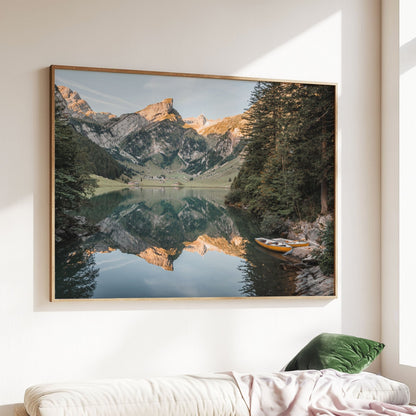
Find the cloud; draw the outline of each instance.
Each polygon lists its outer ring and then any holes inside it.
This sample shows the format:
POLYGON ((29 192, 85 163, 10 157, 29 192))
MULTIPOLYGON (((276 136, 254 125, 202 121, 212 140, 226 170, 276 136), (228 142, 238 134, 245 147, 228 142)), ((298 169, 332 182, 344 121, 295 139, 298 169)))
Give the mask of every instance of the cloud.
MULTIPOLYGON (((79 94, 81 90, 82 91, 88 92, 100 97, 109 99, 112 101, 101 101, 96 98, 91 98, 99 102, 106 104, 116 105, 119 107, 122 107, 122 105, 134 106, 135 104, 131 102, 117 96, 104 93, 98 90, 93 89, 78 82, 74 81, 68 81, 58 76, 57 75, 56 81, 65 85, 69 83, 71 87, 76 89, 79 94), (115 102, 122 103, 120 104, 116 104, 115 102)), ((83 98, 87 95, 83 94, 83 98)))
POLYGON ((86 100, 91 107, 93 105, 90 103, 99 103, 104 104, 108 106, 117 107, 123 110, 126 108, 125 105, 115 103, 111 101, 102 100, 88 95, 83 94, 82 97, 82 98, 86 100))

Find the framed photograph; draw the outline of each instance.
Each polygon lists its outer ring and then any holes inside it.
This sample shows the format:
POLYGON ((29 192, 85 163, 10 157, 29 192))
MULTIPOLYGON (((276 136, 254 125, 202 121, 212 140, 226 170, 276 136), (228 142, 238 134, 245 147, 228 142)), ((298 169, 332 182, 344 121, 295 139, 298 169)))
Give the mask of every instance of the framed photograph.
POLYGON ((335 225, 336 143, 336 85, 216 76, 63 66, 51 66, 51 301, 94 299, 250 298, 271 297, 336 297, 335 225))

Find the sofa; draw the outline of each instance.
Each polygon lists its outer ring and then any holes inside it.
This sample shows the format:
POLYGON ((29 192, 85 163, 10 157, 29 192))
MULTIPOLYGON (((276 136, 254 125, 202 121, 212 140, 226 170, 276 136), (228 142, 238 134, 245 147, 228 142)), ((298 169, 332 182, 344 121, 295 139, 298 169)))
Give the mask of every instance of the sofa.
POLYGON ((317 409, 325 409, 326 414, 336 414, 341 409, 366 409, 361 414, 371 410, 373 415, 388 415, 385 405, 396 406, 394 414, 409 413, 416 414, 416 410, 407 406, 409 399, 409 390, 406 385, 371 373, 347 374, 332 370, 308 370, 265 374, 242 374, 234 372, 202 375, 185 375, 173 377, 163 377, 133 380, 129 379, 111 379, 72 383, 55 383, 35 385, 26 390, 23 406, 16 407, 15 416, 203 416, 224 416, 277 415, 292 409, 292 414, 314 414, 317 409), (384 402, 382 410, 371 408, 384 402))
POLYGON ((65 383, 42 384, 29 387, 25 392, 24 405, 16 408, 15 416, 250 416, 303 415, 345 415, 366 414, 374 416, 386 416, 406 414, 416 414, 416 407, 409 406, 409 388, 404 384, 363 370, 368 367, 384 348, 383 343, 348 335, 323 333, 311 340, 285 367, 283 371, 272 373, 243 373, 231 372, 201 375, 187 375, 133 380, 129 379, 113 379, 65 383))

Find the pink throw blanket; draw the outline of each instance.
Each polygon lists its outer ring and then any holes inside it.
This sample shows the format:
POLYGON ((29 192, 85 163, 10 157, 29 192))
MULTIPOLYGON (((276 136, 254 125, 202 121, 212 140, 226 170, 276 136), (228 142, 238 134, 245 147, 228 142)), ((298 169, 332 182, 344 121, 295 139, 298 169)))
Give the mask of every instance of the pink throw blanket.
POLYGON ((332 370, 308 370, 304 371, 283 372, 264 375, 242 374, 231 372, 239 388, 243 398, 250 411, 250 416, 304 416, 308 415, 315 416, 321 415, 340 416, 370 415, 377 416, 383 416, 416 415, 416 407, 405 405, 397 405, 355 398, 345 393, 345 387, 350 377, 360 377, 360 375, 348 375, 332 370))

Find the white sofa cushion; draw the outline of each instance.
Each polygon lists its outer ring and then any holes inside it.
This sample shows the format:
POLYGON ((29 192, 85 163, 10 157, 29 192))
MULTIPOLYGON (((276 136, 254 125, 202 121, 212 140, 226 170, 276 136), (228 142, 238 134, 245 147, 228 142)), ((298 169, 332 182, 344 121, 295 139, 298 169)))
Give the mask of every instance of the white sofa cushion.
POLYGON ((60 383, 36 385, 31 387, 26 390, 24 402, 26 410, 30 416, 165 416, 249 416, 249 411, 232 376, 222 374, 204 376, 187 376, 169 377, 135 380, 122 379, 102 380, 79 383, 60 383))
POLYGON ((410 398, 410 392, 408 386, 400 382, 389 379, 382 376, 367 372, 363 372, 356 374, 350 374, 345 378, 343 386, 343 392, 346 398, 351 400, 356 399, 383 402, 398 405, 408 405, 410 398))
MULTIPOLYGON (((133 380, 123 379, 101 380, 77 383, 60 383, 36 385, 26 389, 24 404, 27 412, 30 416, 196 416, 249 416, 249 410, 241 394, 235 378, 237 373, 213 374, 202 376, 183 376, 133 380)), ((356 400, 384 402, 397 405, 407 404, 409 400, 409 388, 404 384, 372 373, 346 374, 331 370, 315 371, 319 373, 329 372, 336 381, 339 394, 347 401, 356 400)), ((292 372, 270 374, 268 378, 302 375, 302 370, 292 372)))

